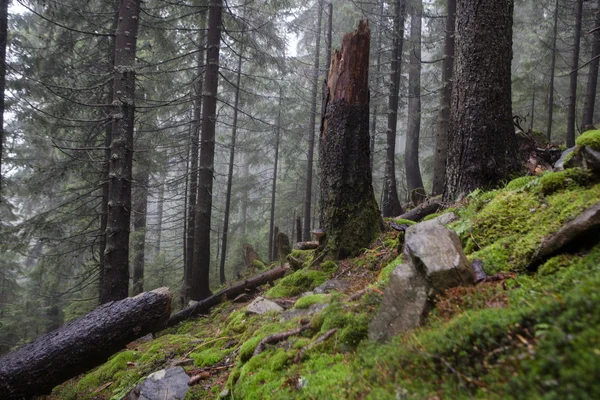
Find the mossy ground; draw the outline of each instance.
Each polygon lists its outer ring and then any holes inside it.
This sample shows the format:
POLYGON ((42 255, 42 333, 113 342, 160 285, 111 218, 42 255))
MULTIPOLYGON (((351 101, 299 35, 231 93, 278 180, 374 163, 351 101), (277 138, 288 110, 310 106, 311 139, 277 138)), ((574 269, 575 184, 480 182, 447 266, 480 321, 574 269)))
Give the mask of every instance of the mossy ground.
POLYGON ((450 290, 437 300, 437 306, 422 327, 384 344, 368 341, 368 324, 377 311, 391 271, 402 262, 403 232, 385 232, 365 251, 355 258, 328 264, 313 263, 312 252, 295 254, 305 262, 304 268, 290 274, 263 295, 291 299, 299 309, 318 302, 328 303, 327 308, 311 317, 282 322, 277 314, 246 315, 243 304, 226 303, 216 308, 207 316, 180 324, 149 343, 134 344, 95 370, 56 389, 52 399, 100 399, 119 398, 144 377, 180 358, 191 357, 196 365, 185 368, 191 371, 210 370, 211 378, 190 389, 187 399, 215 399, 226 386, 232 399, 389 399, 536 398, 559 399, 600 398, 600 284, 600 245, 549 259, 534 273, 525 270, 541 240, 600 199, 600 185, 592 183, 579 171, 513 179, 505 188, 489 192, 474 192, 453 209, 459 217, 451 226, 460 236, 469 258, 482 260, 488 274, 501 273, 498 280, 471 287, 450 290), (344 293, 297 297, 329 278, 348 280, 352 284, 344 293), (252 355, 258 343, 267 336, 292 330, 308 323, 311 328, 268 347, 258 355, 252 355), (318 340, 331 329, 338 329, 326 340, 318 340), (364 289, 364 295, 351 299, 351 295, 364 289))

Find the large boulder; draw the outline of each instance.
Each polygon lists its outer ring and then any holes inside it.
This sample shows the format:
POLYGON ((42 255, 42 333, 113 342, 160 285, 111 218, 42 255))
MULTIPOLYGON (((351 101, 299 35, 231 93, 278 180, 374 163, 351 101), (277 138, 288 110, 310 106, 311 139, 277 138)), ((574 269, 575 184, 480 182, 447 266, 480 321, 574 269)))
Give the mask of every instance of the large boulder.
POLYGON ((407 261, 422 275, 427 278, 433 289, 440 292, 453 287, 460 286, 473 285, 475 281, 473 271, 462 249, 459 237, 455 232, 448 229, 435 220, 430 220, 412 226, 406 230, 404 256, 407 261))

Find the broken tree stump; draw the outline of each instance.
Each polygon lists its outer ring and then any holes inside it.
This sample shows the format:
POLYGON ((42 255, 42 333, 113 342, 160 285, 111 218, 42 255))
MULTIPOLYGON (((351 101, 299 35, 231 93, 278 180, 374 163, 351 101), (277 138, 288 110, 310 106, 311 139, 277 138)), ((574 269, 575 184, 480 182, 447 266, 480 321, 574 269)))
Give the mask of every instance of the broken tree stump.
POLYGON ((34 341, 0 358, 0 399, 21 399, 50 393, 55 386, 104 362, 112 355, 123 348, 130 342, 155 330, 168 319, 171 308, 171 295, 167 288, 160 288, 153 291, 143 293, 133 297, 104 304, 84 316, 40 337, 34 341))
POLYGON ((321 128, 319 167, 320 185, 320 225, 327 233, 327 241, 333 251, 334 257, 341 258, 357 254, 361 248, 368 247, 371 242, 381 231, 382 223, 377 204, 373 193, 370 163, 369 106, 368 76, 370 33, 368 22, 360 21, 357 30, 343 37, 341 50, 336 50, 332 58, 327 83, 327 92, 324 97, 326 111, 321 128))
POLYGON ((168 320, 163 328, 167 328, 175 325, 185 320, 199 315, 206 314, 211 308, 227 299, 232 300, 244 293, 255 290, 259 286, 283 277, 290 267, 287 263, 281 266, 268 271, 220 291, 213 295, 171 316, 168 320))

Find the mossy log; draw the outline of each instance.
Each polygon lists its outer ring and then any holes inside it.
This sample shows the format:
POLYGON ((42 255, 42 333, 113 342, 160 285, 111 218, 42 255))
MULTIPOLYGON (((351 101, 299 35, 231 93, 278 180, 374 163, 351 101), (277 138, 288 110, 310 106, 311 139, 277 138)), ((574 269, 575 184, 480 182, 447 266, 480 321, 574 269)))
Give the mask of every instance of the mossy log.
POLYGON ((71 322, 0 358, 0 399, 20 399, 49 394, 55 386, 102 363, 130 342, 155 330, 169 318, 171 307, 171 295, 167 288, 160 288, 153 291, 140 294, 134 297, 104 304, 83 317, 71 322))
POLYGON ((369 111, 369 97, 368 78, 370 31, 368 23, 361 21, 356 31, 344 35, 341 50, 336 50, 332 58, 327 84, 327 92, 324 97, 326 111, 321 128, 321 140, 319 161, 321 226, 327 233, 327 240, 335 257, 342 258, 357 254, 361 248, 367 247, 380 231, 382 226, 381 218, 373 192, 370 162, 369 111))
POLYGON ((444 208, 442 203, 435 199, 430 199, 401 215, 395 218, 405 219, 413 221, 418 222, 427 216, 436 213, 440 210, 444 208))
POLYGON ((171 316, 166 323, 164 328, 173 326, 187 319, 200 315, 205 314, 213 307, 227 299, 232 300, 238 296, 249 291, 253 291, 258 287, 262 285, 273 281, 283 277, 290 267, 287 263, 281 266, 268 271, 220 291, 213 295, 171 316))

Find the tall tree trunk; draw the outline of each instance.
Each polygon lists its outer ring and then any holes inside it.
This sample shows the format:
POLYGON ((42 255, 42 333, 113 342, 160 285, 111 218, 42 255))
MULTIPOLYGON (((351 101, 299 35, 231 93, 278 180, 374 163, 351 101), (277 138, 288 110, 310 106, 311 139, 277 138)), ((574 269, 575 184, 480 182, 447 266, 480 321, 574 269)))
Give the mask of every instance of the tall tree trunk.
POLYGON ((409 77, 408 123, 405 151, 405 166, 407 181, 407 186, 410 197, 414 205, 417 205, 424 201, 426 194, 424 189, 419 166, 419 142, 421 123, 421 92, 420 88, 421 84, 421 54, 422 0, 411 0, 411 40, 412 48, 410 54, 409 77))
POLYGON ((458 0, 457 8, 456 45, 450 130, 448 152, 453 155, 448 160, 444 196, 444 200, 453 201, 460 195, 464 195, 477 188, 494 185, 507 178, 520 167, 517 150, 517 143, 512 121, 511 96, 512 24, 513 1, 482 0, 476 3, 470 0, 458 0), (483 86, 480 82, 487 82, 483 86))
POLYGON ((140 0, 122 0, 119 6, 115 43, 115 59, 113 99, 114 106, 110 162, 109 169, 108 217, 106 233, 106 239, 104 287, 102 303, 122 299, 128 297, 129 273, 129 248, 133 139, 135 104, 135 60, 140 9, 140 0))
POLYGON ((156 225, 155 232, 156 230, 155 249, 155 253, 156 255, 160 254, 161 249, 162 229, 162 225, 164 209, 164 201, 166 181, 166 173, 161 171, 161 177, 159 181, 158 197, 157 202, 156 221, 156 225))
POLYGON ((556 0, 555 6, 553 31, 552 46, 551 68, 550 71, 550 80, 548 90, 547 115, 547 139, 549 143, 551 141, 551 137, 553 118, 554 94, 554 88, 555 68, 556 64, 557 44, 558 15, 559 11, 559 0, 556 0))
POLYGON ((567 123, 567 130, 566 143, 567 147, 573 147, 575 144, 575 132, 577 92, 577 85, 581 34, 582 16, 583 0, 576 0, 575 5, 575 18, 574 41, 573 50, 570 68, 571 69, 570 74, 569 99, 567 123))
POLYGON ((596 94, 598 75, 598 70, 600 59, 600 1, 598 1, 595 13, 595 27, 596 31, 593 34, 592 60, 589 65, 589 68, 585 99, 582 123, 582 127, 584 131, 593 125, 594 121, 594 113, 596 94))
POLYGON ((3 146, 5 133, 4 130, 5 93, 6 89, 6 52, 8 33, 8 10, 9 0, 2 0, 2 4, 0 6, 0 205, 2 202, 3 187, 2 172, 3 146))
MULTIPOLYGON (((283 96, 282 88, 280 88, 279 101, 279 108, 276 127, 275 138, 275 152, 274 163, 271 198, 270 216, 269 239, 269 249, 274 249, 274 239, 276 235, 274 231, 275 214, 276 196, 277 174, 278 170, 279 152, 280 137, 281 119, 282 100, 283 96)), ((273 262, 275 258, 271 257, 270 260, 273 262)))
MULTIPOLYGON (((384 18, 384 0, 380 0, 379 19, 379 24, 377 34, 377 42, 376 47, 377 51, 376 66, 376 85, 379 90, 381 85, 380 82, 381 78, 380 76, 381 66, 382 42, 384 18)), ((370 152, 370 166, 372 174, 374 173, 374 164, 375 146, 377 134, 378 102, 374 102, 370 129, 371 133, 370 152)))
MULTIPOLYGON (((219 271, 220 283, 224 284, 226 280, 225 275, 225 265, 227 250, 227 246, 229 227, 229 222, 231 199, 231 195, 233 175, 237 131, 238 112, 243 55, 244 53, 244 45, 242 44, 238 57, 238 61, 236 75, 236 83, 233 116, 233 121, 230 148, 228 174, 225 209, 222 235, 221 258, 220 257, 219 271)), ((241 37, 244 37, 244 27, 242 27, 241 37)), ((242 14, 244 19, 245 13, 245 9, 242 14)))
POLYGON ((321 153, 319 159, 320 191, 320 223, 327 233, 327 238, 334 256, 342 258, 356 254, 362 248, 367 247, 380 231, 381 219, 375 198, 373 193, 369 151, 370 142, 369 127, 369 96, 368 81, 370 32, 368 24, 361 21, 357 30, 344 36, 342 42, 341 50, 334 53, 328 78, 328 91, 325 123, 323 125, 321 153))
POLYGON ((432 195, 436 196, 443 193, 446 173, 446 168, 448 149, 448 136, 450 116, 452 89, 452 83, 454 59, 456 6, 456 0, 447 0, 447 12, 444 47, 444 56, 442 66, 442 87, 437 127, 435 137, 435 156, 432 195))
POLYGON ((302 224, 301 217, 297 215, 295 225, 296 223, 296 242, 301 242, 302 240, 302 224))
POLYGON ((399 99, 399 91, 401 71, 401 61, 404 33, 404 24, 406 9, 406 0, 395 0, 395 6, 393 24, 393 35, 391 61, 390 84, 388 106, 387 141, 383 205, 382 204, 383 216, 387 217, 400 215, 403 212, 402 207, 398 198, 395 169, 395 154, 397 127, 397 119, 399 99))
POLYGON ((305 199, 303 237, 307 242, 310 238, 310 232, 312 193, 313 161, 314 153, 314 141, 315 131, 316 109, 319 74, 319 63, 321 32, 322 14, 323 8, 322 0, 319 0, 318 5, 317 31, 315 49, 315 57, 313 69, 313 77, 311 95, 311 107, 309 121, 309 134, 308 143, 307 164, 306 187, 305 199))
POLYGON ((210 260, 210 241, 213 181, 214 174, 215 136, 217 93, 218 87, 220 40, 222 17, 222 0, 210 0, 208 22, 207 49, 207 63, 205 68, 203 100, 201 144, 199 179, 195 226, 194 267, 192 275, 192 287, 190 299, 198 301, 211 295, 209 284, 210 260))
POLYGON ((184 283, 186 300, 189 300, 192 286, 191 280, 193 275, 192 271, 194 267, 194 244, 196 213, 196 206, 198 190, 198 162, 201 118, 203 81, 205 37, 205 22, 206 12, 201 13, 200 29, 198 36, 198 49, 196 71, 196 78, 193 88, 193 115, 191 127, 191 148, 188 191, 187 210, 186 237, 186 260, 184 278, 184 283))
POLYGON ((133 202, 133 225, 134 233, 132 237, 133 263, 133 296, 143 292, 144 274, 145 245, 146 233, 148 185, 149 181, 149 173, 147 167, 142 166, 143 170, 139 172, 139 178, 137 181, 138 186, 135 191, 133 202))
POLYGON ((530 125, 528 129, 533 130, 534 121, 535 115, 535 100, 536 88, 535 75, 533 75, 532 80, 532 97, 531 110, 530 115, 531 113, 530 120, 530 125))
POLYGON ((249 197, 248 185, 247 183, 249 178, 250 162, 250 157, 248 153, 245 153, 243 157, 242 174, 243 190, 240 208, 240 225, 241 229, 240 234, 242 240, 246 242, 246 229, 248 210, 248 195, 249 197))

